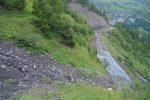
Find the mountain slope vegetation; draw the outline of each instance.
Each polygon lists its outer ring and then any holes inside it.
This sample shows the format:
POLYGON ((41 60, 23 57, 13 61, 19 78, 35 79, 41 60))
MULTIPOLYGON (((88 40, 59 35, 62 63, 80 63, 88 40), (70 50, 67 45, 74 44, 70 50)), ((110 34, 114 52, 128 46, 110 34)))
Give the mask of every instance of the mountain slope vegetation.
MULTIPOLYGON (((69 10, 67 4, 68 0, 25 0, 0 0, 0 41, 12 41, 16 43, 19 47, 24 48, 28 50, 33 53, 48 54, 52 55, 53 59, 61 63, 65 64, 69 64, 73 66, 78 69, 85 74, 91 75, 91 77, 100 76, 108 76, 106 71, 106 67, 102 65, 97 58, 95 49, 92 47, 91 43, 95 37, 93 30, 78 14, 69 10)), ((116 91, 111 89, 109 90, 103 87, 95 86, 94 83, 90 84, 74 83, 65 83, 61 82, 55 83, 48 79, 45 79, 47 87, 43 89, 31 89, 20 95, 17 95, 18 100, 47 100, 52 99, 73 100, 95 100, 99 99, 104 100, 129 100, 133 99, 140 100, 149 100, 149 85, 134 84, 138 86, 136 86, 135 92, 127 90, 116 91), (53 90, 51 92, 51 88, 56 88, 53 90)), ((149 67, 149 54, 143 54, 140 56, 142 51, 143 52, 149 53, 149 51, 146 43, 138 41, 143 41, 137 37, 135 38, 133 33, 133 37, 129 34, 133 32, 136 33, 136 31, 130 31, 126 32, 129 28, 116 26, 116 28, 120 29, 119 32, 108 33, 108 38, 106 33, 102 36, 108 44, 112 43, 116 50, 112 52, 115 56, 116 51, 118 55, 117 58, 120 62, 124 62, 128 67, 132 67, 131 70, 136 71, 149 81, 149 74, 150 76, 148 65, 149 67), (144 48, 137 52, 136 54, 136 50, 140 48, 144 48), (141 66, 135 66, 139 64, 140 62, 141 66), (144 56, 148 57, 143 60, 144 56)))
MULTIPOLYGON (((119 23, 115 25, 115 28, 109 29, 104 30, 101 34, 102 39, 107 46, 107 48, 111 53, 116 60, 132 78, 134 82, 136 88, 135 90, 143 94, 149 94, 150 92, 149 88, 148 88, 150 84, 149 80, 150 76, 150 61, 150 50, 147 42, 141 38, 141 32, 138 30, 132 29, 125 24, 121 23, 119 23)), ((150 97, 146 96, 146 100, 150 97)))
POLYGON ((149 48, 150 46, 150 26, 149 28, 150 24, 150 13, 149 9, 150 1, 146 0, 115 0, 88 0, 91 2, 95 4, 97 8, 101 9, 105 9, 106 14, 107 14, 109 19, 109 23, 112 25, 114 25, 118 22, 122 22, 126 24, 131 28, 136 29, 141 29, 144 30, 140 33, 146 33, 144 32, 148 33, 146 35, 145 41, 149 43, 149 48))
MULTIPOLYGON (((116 28, 116 30, 111 32, 106 32, 105 39, 109 40, 105 43, 109 43, 106 45, 112 45, 113 48, 116 49, 116 53, 113 53, 115 57, 127 66, 128 66, 130 70, 137 72, 142 76, 148 80, 149 80, 150 74, 149 75, 150 69, 149 71, 150 55, 149 57, 150 51, 149 39, 150 33, 149 26, 150 22, 149 17, 149 11, 146 9, 149 9, 149 2, 145 0, 131 0, 133 1, 127 0, 118 0, 120 1, 112 0, 108 0, 104 1, 100 0, 88 0, 93 3, 98 7, 96 8, 101 8, 105 9, 106 13, 108 14, 109 20, 110 23, 115 21, 115 22, 112 26, 116 28), (118 54, 122 55, 123 56, 118 56, 118 54)), ((115 51, 111 49, 110 51, 115 51)))
MULTIPOLYGON (((148 8, 149 2, 148 2, 145 0, 139 1, 141 0, 135 0, 131 1, 127 0, 121 1, 123 0, 118 1, 112 0, 100 1, 102 0, 88 0, 93 3, 100 9, 105 9, 106 13, 107 13, 109 18, 109 23, 112 19, 111 18, 113 17, 117 19, 120 19, 120 16, 123 20, 124 18, 126 19, 122 22, 114 24, 110 29, 106 29, 102 34, 103 40, 106 45, 111 53, 116 59, 120 65, 122 65, 125 70, 131 75, 134 81, 140 80, 145 82, 145 78, 148 84, 149 83, 150 73, 150 60, 149 35, 149 11, 147 10, 148 8), (134 16, 136 16, 135 18, 138 18, 133 22, 126 21, 129 20, 134 16), (139 5, 137 6, 128 7, 128 5, 133 5, 135 4, 139 5), (125 10, 126 14, 122 14, 125 10), (140 15, 136 12, 139 11, 140 13, 140 15), (113 10, 114 11, 109 11, 109 9, 113 10), (144 4, 139 4, 142 2, 144 4), (140 16, 139 19, 137 16, 140 16), (147 4, 145 3, 146 1, 147 3, 147 4), (128 16, 129 13, 129 18, 128 16), (141 78, 142 76, 142 80, 141 78)), ((146 85, 145 88, 147 87, 146 85)))
POLYGON ((140 74, 142 76, 148 80, 149 80, 150 76, 150 67, 149 69, 150 63, 150 50, 148 46, 148 43, 141 39, 141 35, 142 35, 139 30, 130 29, 128 26, 124 25, 121 23, 120 23, 115 26, 117 28, 108 32, 106 31, 102 34, 105 42, 107 43, 109 49, 116 58, 119 61, 129 68, 129 70, 135 73, 136 72, 140 74), (106 40, 108 41, 105 41, 106 40))
POLYGON ((46 15, 50 16, 49 12, 44 13, 52 7, 48 5, 49 0, 43 0, 43 5, 42 6, 37 4, 38 2, 37 0, 34 1, 35 5, 32 7, 32 1, 28 0, 26 2, 27 4, 24 10, 25 11, 21 11, 7 10, 3 7, 0 12, 1 13, 0 20, 1 25, 0 38, 2 40, 12 40, 16 42, 20 47, 24 47, 28 49, 33 52, 40 53, 51 53, 53 56, 53 58, 60 62, 67 64, 73 65, 82 70, 86 70, 90 73, 98 74, 99 73, 106 73, 106 71, 104 67, 100 64, 96 56, 96 53, 94 49, 92 49, 91 43, 94 38, 94 36, 93 32, 89 26, 87 25, 85 21, 73 12, 70 12, 66 7, 68 6, 65 4, 61 4, 67 9, 61 13, 62 14, 56 13, 52 14, 51 18, 47 17, 46 15), (33 11, 34 14, 32 14, 32 9, 35 9, 33 11), (36 12, 36 10, 40 11, 42 12, 36 12), (37 15, 40 14, 44 14, 40 16, 37 15), (42 10, 37 10, 37 9, 41 9, 42 10), (44 4, 45 2, 47 5, 44 4), (37 8, 40 7, 42 8, 37 8), (49 22, 52 21, 54 22, 49 22))

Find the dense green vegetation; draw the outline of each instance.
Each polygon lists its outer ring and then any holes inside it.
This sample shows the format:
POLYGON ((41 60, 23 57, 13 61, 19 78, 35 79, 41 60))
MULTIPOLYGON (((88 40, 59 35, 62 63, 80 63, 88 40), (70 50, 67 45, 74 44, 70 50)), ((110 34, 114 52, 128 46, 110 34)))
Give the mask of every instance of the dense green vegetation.
POLYGON ((75 46, 76 44, 88 46, 87 42, 86 40, 81 43, 81 41, 78 41, 83 39, 78 39, 80 38, 75 36, 80 36, 81 38, 89 34, 91 34, 93 33, 91 29, 85 22, 86 21, 81 20, 81 18, 78 18, 80 17, 75 14, 77 13, 72 12, 67 9, 67 5, 65 1, 66 0, 54 0, 56 1, 50 0, 35 0, 34 3, 33 8, 33 12, 37 18, 37 19, 34 24, 39 28, 42 29, 40 30, 48 36, 46 37, 51 37, 50 35, 55 33, 63 38, 61 42, 70 46, 71 47, 75 46))
POLYGON ((142 36, 144 41, 148 43, 149 49, 150 47, 150 21, 149 21, 145 19, 137 19, 137 21, 136 19, 134 23, 124 23, 131 28, 136 29, 138 29, 142 36), (142 30, 142 31, 141 32, 141 30, 142 30))
POLYGON ((150 49, 148 47, 148 43, 146 42, 142 39, 142 35, 144 35, 144 33, 142 33, 138 30, 134 30, 127 27, 119 24, 115 26, 120 30, 120 32, 121 34, 123 38, 122 41, 121 39, 121 36, 118 35, 115 36, 117 40, 119 40, 121 40, 120 42, 121 42, 120 45, 126 52, 131 53, 129 54, 133 57, 131 58, 130 59, 129 55, 124 55, 124 56, 126 60, 125 63, 126 61, 127 66, 129 66, 130 68, 130 66, 134 68, 134 71, 138 71, 137 72, 148 80, 150 80, 150 67, 149 69, 150 63, 150 49), (140 64, 135 64, 131 61, 134 59, 135 61, 139 61, 140 64))
POLYGON ((40 29, 43 34, 42 35, 47 39, 58 38, 57 41, 75 49, 71 50, 69 49, 71 48, 67 48, 71 51, 65 50, 61 50, 62 54, 56 54, 58 60, 61 61, 66 62, 74 66, 78 66, 78 67, 87 65, 85 66, 89 67, 94 66, 96 65, 99 70, 98 66, 98 61, 96 57, 96 52, 95 50, 91 48, 91 43, 90 43, 92 40, 94 35, 92 29, 88 26, 86 22, 74 12, 68 10, 67 3, 65 0, 55 0, 57 1, 49 0, 34 0, 33 5, 33 13, 36 17, 36 19, 34 21, 34 25, 40 29), (70 55, 75 56, 67 61, 68 56, 70 56, 70 55), (89 65, 89 63, 87 63, 87 61, 92 62, 94 61, 93 65, 89 65), (75 48, 81 49, 80 50, 80 52, 76 51, 75 48), (81 61, 82 61, 82 63, 78 62, 77 59, 81 61), (76 54, 73 54, 73 52, 76 52, 76 54), (67 52, 71 54, 68 55, 67 52), (85 57, 81 59, 80 57, 81 57, 85 57), (92 59, 95 59, 95 61, 93 60, 92 59), (65 60, 64 58, 65 56, 65 60))
POLYGON ((106 34, 103 34, 104 41, 107 43, 108 47, 112 53, 116 58, 119 61, 127 66, 131 72, 132 71, 134 73, 136 72, 140 74, 142 76, 148 80, 150 80, 150 67, 149 69, 150 63, 150 50, 148 46, 148 43, 144 41, 142 36, 143 34, 138 30, 132 29, 127 26, 120 23, 115 26, 118 29, 108 32, 103 32, 106 34))
POLYGON ((16 9, 19 10, 23 10, 25 6, 25 0, 0 0, 0 4, 10 10, 16 9))

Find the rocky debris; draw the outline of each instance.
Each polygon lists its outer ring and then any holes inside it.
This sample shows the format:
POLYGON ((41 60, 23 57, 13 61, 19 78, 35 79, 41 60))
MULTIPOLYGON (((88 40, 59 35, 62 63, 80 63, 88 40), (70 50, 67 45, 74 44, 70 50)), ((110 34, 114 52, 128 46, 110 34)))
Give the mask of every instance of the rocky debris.
POLYGON ((15 44, 11 42, 0 42, 0 95, 1 93, 0 98, 5 99, 7 99, 12 96, 27 90, 30 88, 37 87, 37 88, 42 86, 45 84, 51 84, 52 82, 59 81, 63 81, 69 83, 79 82, 89 84, 99 85, 109 88, 107 87, 112 87, 113 84, 110 78, 109 77, 101 76, 99 75, 98 77, 94 78, 87 75, 78 70, 73 67, 68 65, 60 64, 58 62, 54 61, 50 55, 32 54, 28 52, 25 50, 17 48, 15 44))
POLYGON ((6 68, 3 64, 1 67, 2 68, 6 68))
POLYGON ((108 88, 108 91, 113 91, 113 89, 112 88, 108 88))
POLYGON ((69 8, 74 11, 75 11, 81 15, 87 22, 88 24, 96 30, 98 30, 102 29, 106 27, 108 27, 107 22, 103 17, 99 16, 95 13, 91 11, 86 7, 84 7, 80 4, 78 4, 73 2, 69 4, 69 8))

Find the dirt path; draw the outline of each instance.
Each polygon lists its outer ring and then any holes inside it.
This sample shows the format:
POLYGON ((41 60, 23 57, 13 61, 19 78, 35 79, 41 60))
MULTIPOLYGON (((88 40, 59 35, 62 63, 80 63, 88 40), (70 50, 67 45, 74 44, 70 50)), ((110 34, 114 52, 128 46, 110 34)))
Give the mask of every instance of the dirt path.
POLYGON ((107 87, 112 87, 112 82, 110 78, 101 76, 98 76, 94 78, 78 70, 73 67, 68 65, 60 64, 52 59, 50 55, 43 55, 35 54, 31 54, 25 50, 17 48, 15 44, 11 42, 0 42, 0 100, 4 100, 7 99, 12 96, 22 92, 30 88, 34 88, 35 87, 37 88, 42 86, 45 84, 47 84, 47 80, 49 81, 48 84, 52 83, 50 82, 60 81, 64 81, 68 83, 80 82, 83 83, 88 84, 99 85, 109 88, 107 87))

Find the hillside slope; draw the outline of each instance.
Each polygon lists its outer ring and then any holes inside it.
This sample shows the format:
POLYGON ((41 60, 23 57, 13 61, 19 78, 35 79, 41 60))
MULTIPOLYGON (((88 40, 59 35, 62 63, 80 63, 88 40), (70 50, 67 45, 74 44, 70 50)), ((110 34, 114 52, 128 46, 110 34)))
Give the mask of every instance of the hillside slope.
POLYGON ((81 15, 89 24, 94 29, 96 38, 96 42, 97 54, 101 62, 102 60, 102 63, 105 59, 108 63, 108 65, 106 65, 108 71, 116 87, 117 88, 126 87, 122 84, 129 86, 127 85, 131 85, 132 81, 132 80, 128 75, 122 68, 115 60, 111 55, 108 50, 105 49, 106 45, 103 44, 100 38, 100 34, 99 33, 103 30, 107 28, 108 28, 107 21, 106 23, 105 19, 100 16, 99 16, 95 13, 92 12, 87 9, 89 8, 83 7, 82 6, 82 5, 74 3, 70 3, 69 6, 73 11, 75 11, 81 15))
MULTIPOLYGON (((66 0, 26 0, 26 5, 24 9, 20 9, 20 5, 25 1, 23 0, 5 0, 3 1, 9 1, 5 4, 0 5, 0 99, 21 100, 82 100, 128 100, 132 99, 141 100, 148 100, 150 95, 149 94, 149 86, 147 85, 136 84, 132 91, 126 87, 122 90, 117 91, 115 86, 106 69, 107 63, 102 65, 96 55, 96 51, 93 47, 94 42, 95 38, 94 30, 88 25, 87 21, 90 21, 90 24, 95 26, 93 28, 97 29, 101 29, 108 26, 104 18, 90 11, 85 7, 84 10, 87 15, 85 16, 81 13, 77 14, 76 12, 71 11, 67 5, 66 0), (9 6, 12 6, 10 10, 9 6), (93 15, 95 19, 93 21, 93 15), (18 3, 18 1, 22 1, 18 3), (87 16, 89 19, 87 20, 87 16)), ((77 6, 83 7, 83 5, 77 4, 77 6)), ((104 50, 108 50, 106 46, 104 50)))
POLYGON ((96 77, 92 77, 80 71, 73 67, 68 65, 60 64, 58 62, 54 61, 50 55, 43 55, 35 54, 31 54, 25 50, 24 50, 17 48, 15 44, 10 42, 0 42, 0 83, 1 81, 0 90, 0 98, 5 99, 9 98, 10 97, 14 95, 12 94, 19 94, 31 88, 40 88, 47 84, 50 84, 56 81, 63 81, 69 83, 75 83, 80 82, 84 84, 94 84, 100 86, 100 85, 107 88, 110 87, 112 87, 113 84, 109 78, 110 77, 101 77, 103 76, 96 77))
POLYGON ((105 9, 106 12, 109 18, 109 23, 110 25, 114 25, 120 22, 126 23, 126 24, 134 29, 139 29, 137 30, 141 31, 143 37, 140 38, 144 39, 144 40, 149 43, 149 48, 150 46, 150 26, 150 13, 149 8, 150 10, 149 4, 150 6, 150 1, 146 0, 115 0, 104 0, 106 1, 100 0, 88 0, 91 2, 95 4, 97 8, 101 9, 105 9))

